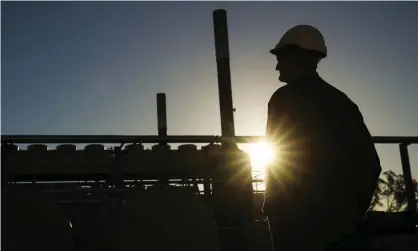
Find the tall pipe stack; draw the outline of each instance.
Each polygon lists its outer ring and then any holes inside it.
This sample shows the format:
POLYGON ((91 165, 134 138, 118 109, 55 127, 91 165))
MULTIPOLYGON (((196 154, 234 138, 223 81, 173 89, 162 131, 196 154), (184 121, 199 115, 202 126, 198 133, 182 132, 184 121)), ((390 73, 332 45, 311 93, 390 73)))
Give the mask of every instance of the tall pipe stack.
MULTIPOLYGON (((165 93, 158 93, 157 96, 157 114, 158 132, 158 136, 167 136, 167 121, 166 102, 166 97, 165 93)), ((168 143, 166 142, 159 142, 161 146, 162 145, 166 145, 168 143)))
POLYGON ((234 118, 233 114, 234 110, 233 106, 232 93, 230 70, 230 66, 229 43, 228 38, 227 15, 225 10, 220 9, 213 12, 214 35, 215 41, 215 45, 217 69, 220 110, 221 124, 222 136, 229 137, 235 137, 234 118))
MULTIPOLYGON (((165 93, 158 93, 157 96, 157 116, 158 132, 158 136, 167 136, 167 120, 166 101, 166 97, 165 93)), ((167 143, 167 141, 158 141, 159 144, 154 146, 153 149, 157 149, 162 150, 161 154, 166 153, 165 149, 169 151, 170 147, 167 143)), ((163 176, 160 179, 160 184, 163 185, 168 186, 169 182, 169 177, 165 175, 161 175, 163 176)))
MULTIPOLYGON (((218 220, 220 225, 234 227, 248 225, 253 222, 253 200, 252 173, 249 158, 247 154, 236 147, 236 144, 231 142, 222 142, 223 150, 219 157, 218 175, 213 181, 213 186, 212 190, 214 198, 215 212, 217 212, 218 220)), ((229 138, 235 137, 232 94, 230 70, 230 63, 227 20, 227 14, 225 10, 220 9, 213 12, 213 19, 215 43, 219 95, 222 136, 229 138)), ((242 247, 229 248, 232 250, 242 250, 242 247)))

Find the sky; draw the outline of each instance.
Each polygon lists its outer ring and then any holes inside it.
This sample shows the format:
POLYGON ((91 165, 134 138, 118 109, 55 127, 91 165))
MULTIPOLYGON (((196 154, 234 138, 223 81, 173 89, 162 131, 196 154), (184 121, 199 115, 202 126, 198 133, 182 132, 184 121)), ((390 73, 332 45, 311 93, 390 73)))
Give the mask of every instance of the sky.
MULTIPOLYGON (((96 134, 157 135, 156 93, 165 92, 167 96, 168 133, 174 135, 217 135, 221 133, 212 18, 212 11, 220 8, 227 9, 231 59, 231 73, 235 114, 236 135, 264 135, 267 115, 267 103, 273 92, 283 84, 278 81, 274 56, 268 53, 287 29, 299 24, 313 24, 324 34, 328 49, 328 57, 320 63, 318 71, 325 80, 347 94, 360 108, 373 136, 418 136, 418 81, 416 73, 418 66, 418 2, 144 2, 1 2, 1 134, 96 134)), ((397 145, 377 146, 384 170, 402 171, 397 145)), ((418 146, 409 146, 413 176, 418 177, 418 146)))

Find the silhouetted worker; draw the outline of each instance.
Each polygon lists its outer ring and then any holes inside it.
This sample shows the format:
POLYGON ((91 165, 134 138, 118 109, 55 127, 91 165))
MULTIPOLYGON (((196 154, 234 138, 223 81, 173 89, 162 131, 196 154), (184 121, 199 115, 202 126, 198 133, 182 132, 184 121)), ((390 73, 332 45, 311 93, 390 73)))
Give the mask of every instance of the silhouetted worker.
POLYGON ((381 170, 380 161, 370 134, 363 120, 362 115, 357 106, 346 95, 323 80, 316 71, 318 63, 328 55, 323 36, 316 28, 308 25, 299 25, 286 32, 274 49, 269 51, 277 57, 277 69, 280 74, 279 80, 288 84, 275 91, 268 104, 268 119, 266 136, 279 150, 277 161, 267 168, 266 196, 263 209, 268 218, 273 244, 276 251, 296 250, 301 251, 307 250, 311 251, 322 250, 331 242, 339 241, 342 235, 352 232, 369 208, 381 170))

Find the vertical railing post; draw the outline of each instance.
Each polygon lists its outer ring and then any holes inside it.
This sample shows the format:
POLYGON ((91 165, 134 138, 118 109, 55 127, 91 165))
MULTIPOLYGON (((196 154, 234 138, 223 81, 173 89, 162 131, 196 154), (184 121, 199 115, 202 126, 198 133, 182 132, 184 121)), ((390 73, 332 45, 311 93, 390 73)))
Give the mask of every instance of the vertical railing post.
MULTIPOLYGON (((166 97, 165 93, 158 93, 157 96, 157 114, 158 132, 158 136, 167 136, 167 121, 166 102, 166 97)), ((159 144, 161 145, 165 145, 168 143, 160 141, 159 144)))
POLYGON ((417 205, 415 196, 415 192, 412 178, 408 150, 408 144, 404 143, 403 143, 399 145, 401 160, 404 178, 405 183, 405 187, 408 205, 407 210, 410 212, 417 212, 417 205))

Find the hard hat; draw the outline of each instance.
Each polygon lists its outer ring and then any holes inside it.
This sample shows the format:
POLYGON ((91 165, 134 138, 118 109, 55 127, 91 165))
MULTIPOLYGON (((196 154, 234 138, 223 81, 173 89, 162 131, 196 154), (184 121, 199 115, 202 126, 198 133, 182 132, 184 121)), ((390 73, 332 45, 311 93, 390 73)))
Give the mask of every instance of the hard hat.
POLYGON ((297 25, 286 32, 281 39, 274 49, 270 50, 271 54, 277 55, 279 51, 280 51, 286 48, 290 45, 295 45, 301 48, 301 49, 319 52, 322 58, 325 58, 327 54, 327 49, 324 38, 320 31, 314 27, 309 25, 297 25))

